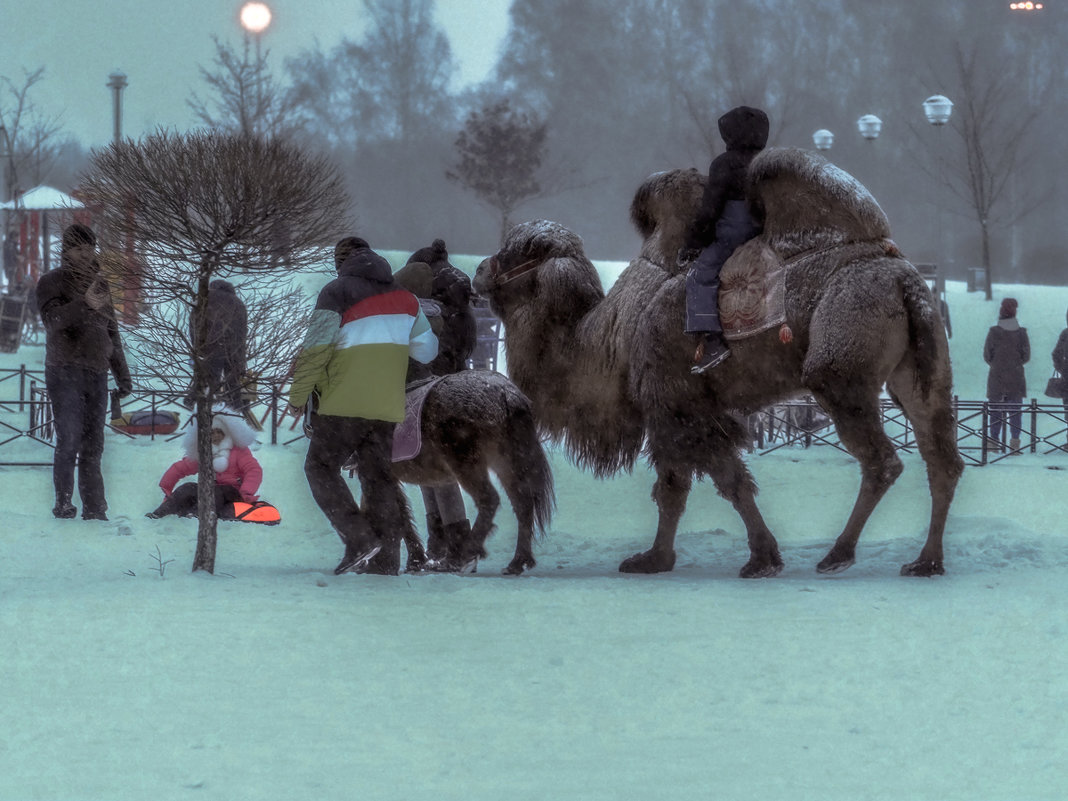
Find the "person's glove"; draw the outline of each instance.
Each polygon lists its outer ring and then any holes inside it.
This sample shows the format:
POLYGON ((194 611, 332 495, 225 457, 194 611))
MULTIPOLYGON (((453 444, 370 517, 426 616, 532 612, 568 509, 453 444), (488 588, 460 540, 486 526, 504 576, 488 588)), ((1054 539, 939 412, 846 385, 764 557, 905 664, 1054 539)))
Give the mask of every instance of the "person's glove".
POLYGON ((127 381, 117 383, 117 392, 120 399, 130 396, 133 392, 132 383, 127 381))
POLYGON ((679 249, 677 256, 677 264, 681 267, 687 267, 697 259, 700 254, 700 250, 693 248, 684 248, 679 249))

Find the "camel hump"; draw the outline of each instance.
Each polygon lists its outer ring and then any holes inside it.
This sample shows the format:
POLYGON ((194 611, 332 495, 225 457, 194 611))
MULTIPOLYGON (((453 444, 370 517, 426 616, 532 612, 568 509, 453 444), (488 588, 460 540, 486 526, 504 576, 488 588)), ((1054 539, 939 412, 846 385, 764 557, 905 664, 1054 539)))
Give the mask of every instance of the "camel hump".
POLYGON ((753 159, 749 169, 750 193, 765 212, 764 236, 771 246, 787 257, 803 250, 840 243, 864 241, 890 237, 890 227, 887 217, 871 193, 852 176, 814 152, 795 148, 768 148, 753 159))

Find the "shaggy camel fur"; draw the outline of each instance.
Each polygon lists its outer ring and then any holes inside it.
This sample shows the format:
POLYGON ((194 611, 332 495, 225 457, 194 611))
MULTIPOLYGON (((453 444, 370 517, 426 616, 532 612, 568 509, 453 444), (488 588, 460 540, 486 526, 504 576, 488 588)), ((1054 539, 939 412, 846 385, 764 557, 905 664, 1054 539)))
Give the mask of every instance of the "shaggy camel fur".
POLYGON ((738 250, 731 260, 769 257, 786 261, 786 319, 793 336, 783 343, 775 328, 731 344, 734 357, 705 375, 690 375, 693 341, 683 334, 684 277, 675 257, 706 180, 694 169, 652 175, 637 191, 630 214, 644 240, 640 253, 606 295, 577 235, 552 221, 524 222, 511 230, 502 249, 479 266, 474 285, 504 322, 506 352, 512 380, 531 398, 539 425, 600 477, 631 467, 643 449, 657 475, 652 494, 660 512, 653 547, 622 562, 620 571, 652 573, 673 569, 676 530, 695 476, 710 475, 720 494, 731 502, 745 524, 751 554, 741 577, 772 577, 783 569, 778 547, 755 502, 756 486, 739 453, 745 434, 734 412, 746 413, 810 392, 833 419, 843 444, 860 462, 862 480, 858 497, 841 534, 817 569, 826 573, 842 571, 854 563, 856 543, 871 512, 904 467, 880 424, 879 395, 884 386, 912 421, 921 455, 927 464, 932 507, 927 540, 916 560, 902 568, 903 575, 943 574, 942 530, 963 464, 956 447, 948 342, 926 282, 890 242, 888 221, 874 199, 856 181, 812 152, 770 148, 753 161, 749 173, 753 197, 767 210, 764 234, 738 250))
POLYGON ((515 576, 536 565, 532 545, 535 535, 543 533, 555 507, 553 477, 534 422, 530 402, 508 378, 492 371, 470 370, 442 377, 430 390, 422 407, 421 451, 414 459, 393 462, 393 470, 399 481, 424 487, 457 482, 476 503, 477 515, 472 528, 471 541, 464 546, 469 553, 485 556, 484 542, 494 529, 494 516, 501 502, 488 473, 493 472, 506 492, 519 524, 515 555, 503 572, 515 576))

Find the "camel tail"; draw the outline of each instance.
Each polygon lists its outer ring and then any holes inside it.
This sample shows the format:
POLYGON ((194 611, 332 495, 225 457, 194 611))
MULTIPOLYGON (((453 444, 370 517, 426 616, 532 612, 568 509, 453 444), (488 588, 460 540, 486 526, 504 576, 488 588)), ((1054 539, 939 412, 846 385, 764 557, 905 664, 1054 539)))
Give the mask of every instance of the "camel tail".
POLYGON ((553 474, 537 430, 530 402, 522 395, 512 395, 508 398, 509 412, 506 425, 507 446, 517 493, 529 503, 532 510, 535 535, 541 535, 549 525, 556 506, 553 474))
POLYGON ((924 280, 915 270, 907 272, 903 288, 903 299, 905 304, 908 323, 908 338, 915 365, 915 379, 917 388, 924 399, 929 396, 937 374, 939 329, 943 324, 934 299, 928 286, 924 280))

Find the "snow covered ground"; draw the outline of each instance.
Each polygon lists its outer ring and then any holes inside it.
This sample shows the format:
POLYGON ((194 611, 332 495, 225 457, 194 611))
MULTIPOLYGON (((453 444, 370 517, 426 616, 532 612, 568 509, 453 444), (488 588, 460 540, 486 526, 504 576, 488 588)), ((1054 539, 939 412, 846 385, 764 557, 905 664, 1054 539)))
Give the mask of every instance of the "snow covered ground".
MULTIPOLYGON (((1061 799, 1068 784, 1068 752, 1066 455, 1027 455, 966 471, 947 525, 947 576, 929 580, 900 578, 897 569, 919 553, 929 506, 923 467, 915 456, 870 521, 853 569, 830 578, 813 571, 847 518, 860 479, 850 458, 828 447, 788 448, 748 460, 761 486, 761 505, 788 563, 780 578, 753 582, 735 578, 748 553, 739 519, 707 482, 696 487, 680 529, 678 565, 670 575, 628 576, 616 572, 621 559, 651 544, 656 517, 646 468, 601 482, 552 452, 559 513, 536 550, 539 566, 518 580, 499 576, 514 547, 515 522, 505 502, 487 558, 476 576, 332 576, 341 546, 310 497, 302 471, 304 442, 258 448, 266 472, 262 493, 284 511, 280 527, 221 522, 216 576, 191 572, 196 522, 142 517, 158 500, 157 478, 178 454, 177 444, 109 435, 105 463, 110 522, 54 521, 49 469, 0 467, 4 557, 0 562, 0 801, 19 799, 655 799, 1061 799)), ((986 377, 980 347, 997 307, 951 284, 955 368, 961 397, 981 398, 986 377)), ((1031 395, 1040 393, 1068 300, 1068 288, 998 287, 996 298, 1014 294, 1032 338, 1031 395)), ((0 355, 0 367, 40 366, 41 348, 0 355)), ((421 522, 419 492, 411 491, 413 510, 421 522)))

